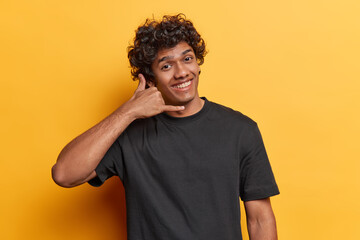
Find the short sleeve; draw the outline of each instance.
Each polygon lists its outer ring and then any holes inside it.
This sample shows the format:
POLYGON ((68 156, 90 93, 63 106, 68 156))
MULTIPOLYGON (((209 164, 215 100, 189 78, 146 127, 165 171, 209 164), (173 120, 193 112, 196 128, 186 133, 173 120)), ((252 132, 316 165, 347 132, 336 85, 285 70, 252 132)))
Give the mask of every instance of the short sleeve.
POLYGON ((109 178, 115 175, 119 176, 122 182, 123 180, 123 155, 120 140, 121 142, 120 136, 111 146, 105 155, 96 168, 95 171, 97 175, 96 177, 88 181, 89 184, 96 187, 100 186, 109 178))
POLYGON ((259 129, 256 123, 252 122, 242 135, 241 144, 240 175, 239 188, 240 196, 243 201, 258 200, 279 194, 279 190, 274 177, 272 170, 259 129))

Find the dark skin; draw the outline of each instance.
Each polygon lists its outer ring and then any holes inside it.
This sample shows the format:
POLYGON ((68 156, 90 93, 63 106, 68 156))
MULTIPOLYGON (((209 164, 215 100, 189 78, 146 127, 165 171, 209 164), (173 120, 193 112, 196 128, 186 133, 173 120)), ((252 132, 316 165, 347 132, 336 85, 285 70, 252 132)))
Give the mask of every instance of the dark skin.
MULTIPOLYGON (((185 117, 196 113, 203 107, 204 101, 199 97, 198 90, 199 73, 200 69, 193 51, 191 47, 185 42, 181 42, 173 48, 159 50, 157 58, 152 65, 152 70, 154 74, 156 84, 151 81, 147 81, 141 73, 139 76, 139 84, 133 96, 106 118, 93 127, 74 139, 70 143, 66 145, 59 155, 56 163, 52 169, 53 179, 59 185, 65 187, 73 187, 84 183, 97 176, 96 175, 95 169, 105 154, 112 144, 129 125, 134 120, 140 118, 147 118, 163 112, 176 117, 185 117), (146 89, 146 84, 151 87, 146 89)), ((249 236, 251 240, 277 240, 277 235, 275 218, 271 207, 270 198, 244 202, 245 206, 249 236)))
POLYGON ((248 230, 250 240, 278 240, 277 235, 276 222, 274 214, 271 206, 270 198, 264 199, 244 202, 246 214, 248 230))
POLYGON ((152 87, 145 89, 146 82, 142 75, 140 78, 139 85, 131 98, 105 119, 76 138, 66 145, 59 155, 56 163, 52 169, 53 180, 59 185, 63 187, 73 187, 85 183, 96 176, 95 169, 105 154, 112 144, 134 119, 145 118, 156 115, 162 112, 183 111, 185 106, 176 106, 166 105, 161 94, 156 87, 152 87))

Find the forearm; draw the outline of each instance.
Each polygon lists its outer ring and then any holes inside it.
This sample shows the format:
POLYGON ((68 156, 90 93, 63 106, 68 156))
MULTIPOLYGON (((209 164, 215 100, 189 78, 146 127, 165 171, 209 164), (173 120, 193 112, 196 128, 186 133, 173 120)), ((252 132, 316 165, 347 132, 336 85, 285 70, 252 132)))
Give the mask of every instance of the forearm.
POLYGON ((111 146, 120 135, 129 125, 134 120, 140 118, 145 118, 153 116, 165 111, 180 111, 184 110, 184 106, 170 106, 165 104, 161 94, 156 87, 151 87, 145 90, 146 81, 142 74, 139 74, 139 85, 132 97, 114 112, 102 121, 70 142, 60 153, 57 162, 52 169, 52 175, 55 182, 59 185, 65 187, 71 187, 76 186, 85 182, 96 176, 95 169, 111 146))
POLYGON ((244 203, 246 214, 248 231, 250 240, 277 240, 276 220, 271 206, 270 198, 263 199, 249 201, 245 201, 244 203))
POLYGON ((249 220, 247 221, 248 227, 249 239, 252 240, 277 240, 277 234, 275 217, 273 216, 272 216, 265 219, 249 220))
POLYGON ((123 105, 106 118, 76 138, 66 145, 59 155, 56 163, 52 169, 53 180, 59 185, 65 187, 72 187, 84 183, 99 163, 107 151, 113 143, 134 119, 133 116, 127 107, 123 105))

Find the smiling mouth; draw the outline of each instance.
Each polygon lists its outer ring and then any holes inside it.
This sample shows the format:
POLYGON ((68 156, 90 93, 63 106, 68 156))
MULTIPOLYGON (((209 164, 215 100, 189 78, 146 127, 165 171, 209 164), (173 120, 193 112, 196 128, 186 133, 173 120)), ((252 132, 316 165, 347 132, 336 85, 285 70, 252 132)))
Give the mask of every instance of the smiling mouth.
POLYGON ((180 89, 183 89, 189 86, 190 86, 190 85, 192 81, 192 80, 193 79, 189 80, 180 84, 174 85, 173 84, 172 88, 180 89))

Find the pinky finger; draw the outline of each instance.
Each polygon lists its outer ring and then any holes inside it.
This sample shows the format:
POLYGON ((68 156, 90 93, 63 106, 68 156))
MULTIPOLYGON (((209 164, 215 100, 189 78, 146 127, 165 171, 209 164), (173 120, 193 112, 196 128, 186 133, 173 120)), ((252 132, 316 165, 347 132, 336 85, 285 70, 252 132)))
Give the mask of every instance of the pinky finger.
POLYGON ((181 111, 185 109, 185 107, 183 106, 179 106, 165 105, 163 109, 163 111, 181 111))

